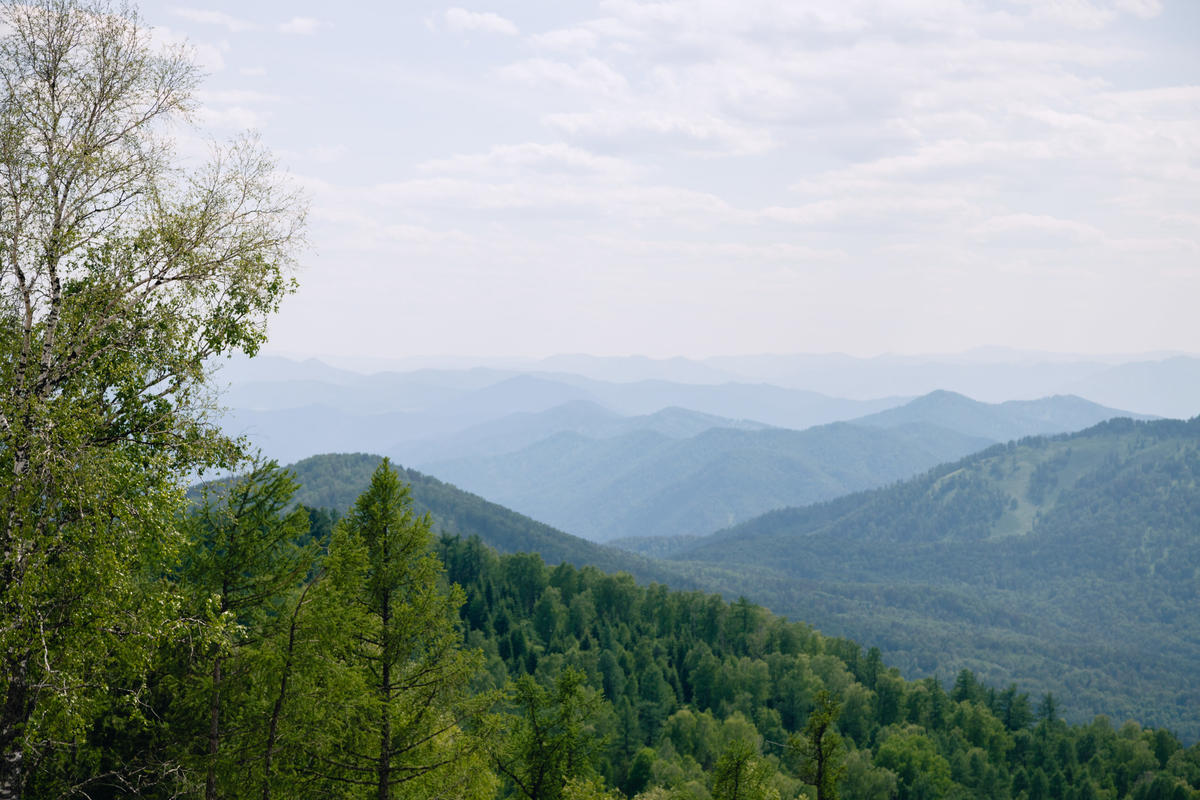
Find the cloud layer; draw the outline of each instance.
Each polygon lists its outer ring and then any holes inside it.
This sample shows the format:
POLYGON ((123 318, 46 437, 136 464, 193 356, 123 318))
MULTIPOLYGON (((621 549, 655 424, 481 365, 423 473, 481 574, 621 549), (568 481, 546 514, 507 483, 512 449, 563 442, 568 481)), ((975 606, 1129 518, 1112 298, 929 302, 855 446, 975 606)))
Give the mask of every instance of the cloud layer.
POLYGON ((502 8, 448 6, 419 17, 398 12, 369 24, 331 6, 321 21, 278 9, 262 23, 242 20, 235 9, 176 9, 171 24, 188 24, 247 77, 276 81, 260 96, 213 93, 206 118, 214 127, 253 124, 283 152, 313 196, 316 257, 278 327, 288 350, 346 350, 387 335, 420 352, 539 354, 564 350, 702 355, 716 352, 950 350, 990 344, 1069 350, 1200 349, 1200 326, 1187 301, 1200 286, 1200 59, 1182 31, 1198 19, 1188 0, 900 0, 896 2, 791 0, 604 0, 563 6, 511 2, 502 8), (264 60, 249 39, 288 31, 324 49, 326 75, 275 75, 293 55, 264 60), (301 320, 318 311, 342 318, 321 343, 301 320))

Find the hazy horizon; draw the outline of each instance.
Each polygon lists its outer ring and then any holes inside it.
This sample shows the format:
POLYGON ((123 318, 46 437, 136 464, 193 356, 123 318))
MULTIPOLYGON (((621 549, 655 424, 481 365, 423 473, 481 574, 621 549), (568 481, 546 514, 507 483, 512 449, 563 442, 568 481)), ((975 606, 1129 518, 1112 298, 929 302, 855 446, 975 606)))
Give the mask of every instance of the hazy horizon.
POLYGON ((366 356, 350 354, 292 351, 275 348, 268 344, 260 354, 295 361, 314 360, 350 371, 383 370, 398 368, 418 369, 441 365, 449 367, 506 365, 523 366, 561 359, 593 359, 601 361, 640 360, 664 364, 683 361, 701 364, 719 360, 804 358, 819 359, 844 359, 856 361, 899 361, 957 363, 984 365, 991 363, 1008 364, 1019 363, 1093 362, 1114 365, 1147 361, 1159 361, 1177 357, 1200 358, 1200 351, 1160 350, 1117 352, 1065 352, 992 346, 980 346, 957 351, 931 352, 877 352, 862 354, 835 351, 819 352, 798 351, 725 353, 698 355, 649 355, 637 352, 624 353, 552 352, 526 355, 514 354, 484 355, 465 353, 438 353, 366 356))

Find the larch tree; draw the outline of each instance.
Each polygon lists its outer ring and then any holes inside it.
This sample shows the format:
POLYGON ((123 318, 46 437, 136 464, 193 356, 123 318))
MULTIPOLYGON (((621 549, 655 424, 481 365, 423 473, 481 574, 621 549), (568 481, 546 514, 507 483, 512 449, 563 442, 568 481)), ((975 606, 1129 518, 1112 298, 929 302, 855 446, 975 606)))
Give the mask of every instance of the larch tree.
POLYGON ((175 525, 185 478, 201 467, 232 464, 239 448, 208 423, 207 365, 213 356, 239 350, 253 354, 265 336, 264 322, 293 284, 289 273, 302 230, 303 202, 278 179, 272 161, 252 138, 214 149, 212 162, 188 174, 179 167, 168 126, 186 118, 199 75, 185 50, 156 48, 134 11, 99 0, 9 0, 0 5, 0 384, 0 798, 20 798, 25 778, 54 745, 81 737, 105 687, 91 685, 90 676, 122 664, 126 685, 134 686, 177 614, 163 575, 179 540, 175 525))
POLYGON ((442 566, 433 550, 432 519, 414 514, 409 490, 385 458, 373 475, 369 486, 334 530, 318 604, 331 632, 320 645, 327 664, 315 679, 329 682, 330 692, 342 700, 317 722, 308 756, 313 781, 325 786, 326 796, 390 798, 489 798, 497 785, 484 761, 480 739, 466 728, 477 723, 492 700, 487 693, 472 693, 471 682, 482 664, 482 653, 465 649, 457 611, 464 601, 460 587, 444 585, 442 566))

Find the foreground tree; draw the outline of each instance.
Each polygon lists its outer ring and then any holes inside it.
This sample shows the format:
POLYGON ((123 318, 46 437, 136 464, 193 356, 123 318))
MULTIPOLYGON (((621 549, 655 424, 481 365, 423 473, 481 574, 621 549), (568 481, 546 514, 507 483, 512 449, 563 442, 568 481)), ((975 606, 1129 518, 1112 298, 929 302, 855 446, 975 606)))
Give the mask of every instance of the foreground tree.
POLYGON ((385 800, 396 797, 489 797, 496 785, 484 762, 479 739, 464 727, 476 721, 491 697, 472 693, 470 684, 483 661, 480 652, 463 649, 457 613, 464 599, 460 588, 443 586, 441 564, 434 553, 431 518, 413 514, 409 490, 385 458, 373 475, 370 485, 334 532, 319 602, 331 634, 321 643, 325 664, 312 680, 325 682, 339 702, 316 720, 306 759, 312 786, 323 785, 321 796, 367 797, 385 800))
POLYGON ((182 50, 156 50, 133 11, 86 0, 8 1, 0 13, 0 200, 0 798, 20 797, 25 776, 52 750, 50 743, 76 740, 105 699, 87 676, 118 672, 132 702, 158 640, 177 616, 164 569, 174 549, 182 479, 202 467, 232 463, 238 449, 207 423, 206 359, 235 349, 253 353, 264 338, 263 321, 292 286, 288 274, 303 214, 295 195, 278 185, 271 161, 249 140, 233 144, 196 175, 180 175, 163 127, 189 109, 198 72, 182 50))

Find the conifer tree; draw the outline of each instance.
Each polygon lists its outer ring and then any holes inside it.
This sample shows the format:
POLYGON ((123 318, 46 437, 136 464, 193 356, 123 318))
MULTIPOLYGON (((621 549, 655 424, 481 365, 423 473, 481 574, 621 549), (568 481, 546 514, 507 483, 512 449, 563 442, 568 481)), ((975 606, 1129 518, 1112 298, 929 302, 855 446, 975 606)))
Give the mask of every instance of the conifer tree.
POLYGON ((327 681, 338 693, 339 706, 325 706, 323 717, 315 718, 310 757, 312 778, 328 787, 327 796, 361 797, 365 787, 375 800, 488 796, 496 785, 480 756, 477 738, 465 729, 491 700, 486 694, 471 695, 470 682, 482 664, 482 654, 464 649, 457 613, 464 600, 461 589, 442 585, 442 565, 434 554, 431 518, 413 514, 409 490, 385 458, 349 514, 339 522, 331 542, 321 608, 330 640, 319 643, 326 673, 314 679, 327 681))
POLYGON ((845 773, 845 747, 834 726, 840 712, 840 704, 823 688, 814 699, 814 706, 802 734, 790 737, 788 745, 801 759, 800 776, 807 783, 815 787, 817 800, 838 800, 837 784, 845 773))

